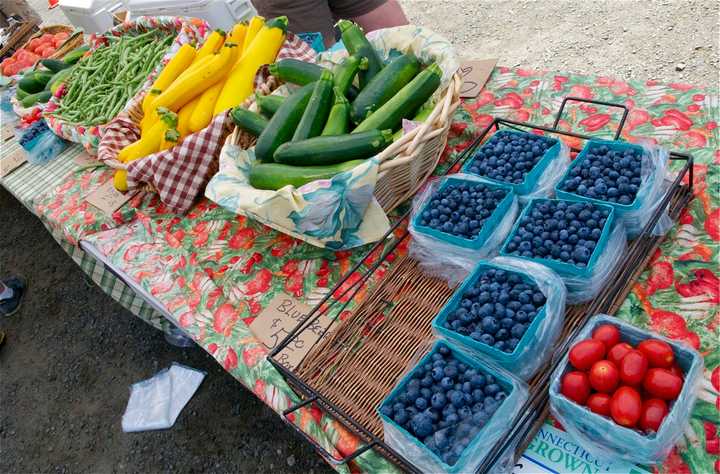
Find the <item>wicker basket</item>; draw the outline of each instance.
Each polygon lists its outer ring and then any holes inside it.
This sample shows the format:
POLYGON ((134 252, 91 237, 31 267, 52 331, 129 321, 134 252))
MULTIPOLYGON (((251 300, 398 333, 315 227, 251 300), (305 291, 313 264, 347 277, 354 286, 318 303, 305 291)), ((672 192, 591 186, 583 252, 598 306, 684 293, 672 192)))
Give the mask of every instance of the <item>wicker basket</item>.
MULTIPOLYGON (((380 160, 378 179, 374 194, 384 211, 389 212, 415 194, 418 189, 437 166, 440 156, 446 145, 448 132, 452 121, 452 117, 460 102, 459 93, 462 81, 459 75, 455 74, 430 115, 423 123, 392 144, 377 156, 380 160)), ((237 128, 228 139, 229 143, 246 149, 255 145, 256 137, 237 128)), ((272 92, 279 85, 271 75, 268 80, 255 91, 263 96, 272 92)))
POLYGON ((62 58, 66 53, 79 46, 83 43, 83 35, 82 31, 76 31, 73 27, 65 25, 50 25, 48 26, 43 26, 23 44, 22 48, 28 46, 30 41, 40 37, 44 34, 55 34, 65 32, 70 35, 56 50, 49 58, 56 59, 62 58))
POLYGON ((0 50, 0 59, 4 59, 12 55, 17 50, 26 44, 38 29, 38 27, 35 23, 27 21, 20 24, 8 39, 0 50))

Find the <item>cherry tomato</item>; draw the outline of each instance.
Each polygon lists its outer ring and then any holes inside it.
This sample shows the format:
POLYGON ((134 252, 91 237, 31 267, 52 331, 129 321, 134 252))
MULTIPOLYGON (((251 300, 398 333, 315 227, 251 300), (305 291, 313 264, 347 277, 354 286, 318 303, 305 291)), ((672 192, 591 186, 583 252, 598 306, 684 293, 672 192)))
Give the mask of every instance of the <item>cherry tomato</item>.
POLYGON ((599 326, 593 331, 592 336, 593 339, 601 341, 605 346, 607 351, 620 342, 620 332, 618 328, 614 325, 610 324, 604 324, 599 326))
POLYGON ((673 364, 674 360, 674 355, 672 347, 666 342, 656 339, 648 339, 639 343, 637 347, 638 350, 644 353, 648 360, 650 367, 670 368, 673 364))
POLYGON ((648 370, 643 383, 643 386, 646 392, 653 397, 665 400, 672 400, 676 399, 682 389, 683 384, 683 380, 666 369, 658 368, 653 368, 648 370))
POLYGON ((561 382, 561 392, 563 395, 579 404, 584 405, 591 391, 588 375, 584 372, 576 371, 571 371, 564 375, 561 382))
POLYGON ((606 393, 593 393, 587 400, 587 407, 593 412, 602 415, 606 416, 610 416, 610 405, 612 397, 606 393))
POLYGON ((602 360, 605 354, 605 347, 603 343, 597 340, 591 339, 586 339, 573 346, 569 354, 569 360, 573 367, 579 370, 588 370, 595 362, 602 360))
POLYGON ((621 426, 630 427, 634 427, 637 423, 641 416, 642 404, 641 397, 637 390, 631 387, 625 386, 620 386, 613 395, 610 404, 611 415, 614 421, 621 426))
POLYGON ((589 373, 589 380, 592 388, 598 392, 611 393, 615 390, 619 383, 620 378, 618 368, 611 362, 607 360, 602 360, 593 364, 589 373))
POLYGON ((681 378, 682 379, 684 379, 684 373, 681 367, 675 362, 671 367, 666 370, 668 370, 675 375, 681 378))
POLYGON ((643 353, 637 350, 632 350, 622 358, 619 368, 620 375, 620 379, 624 384, 632 386, 637 386, 642 383, 648 368, 648 363, 647 359, 643 353))
POLYGON ((639 421, 639 428, 644 431, 658 431, 661 424, 668 412, 668 408, 666 403, 664 400, 656 398, 650 398, 652 399, 645 400, 642 407, 642 412, 639 421))
POLYGON ((633 347, 629 344, 625 342, 622 342, 612 347, 608 352, 607 359, 612 362, 618 367, 620 366, 620 362, 624 356, 628 353, 633 350, 633 347))

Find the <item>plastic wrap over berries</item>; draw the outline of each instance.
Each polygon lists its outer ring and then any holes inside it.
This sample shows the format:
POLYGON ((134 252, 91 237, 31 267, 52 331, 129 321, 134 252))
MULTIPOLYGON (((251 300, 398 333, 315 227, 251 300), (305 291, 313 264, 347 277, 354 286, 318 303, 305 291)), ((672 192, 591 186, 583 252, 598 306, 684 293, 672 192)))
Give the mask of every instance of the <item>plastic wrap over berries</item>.
MULTIPOLYGON (((617 217, 622 221, 629 238, 634 238, 639 235, 656 210, 670 186, 667 176, 669 154, 667 150, 651 144, 636 144, 599 140, 590 140, 555 188, 558 197, 574 199, 584 198, 592 201, 610 204, 615 208, 617 217)), ((664 235, 672 226, 672 221, 665 211, 651 232, 655 235, 664 235)))
POLYGON ((551 197, 554 193, 554 187, 564 175, 571 161, 569 147, 556 138, 538 135, 531 133, 506 130, 502 130, 495 133, 462 168, 463 173, 482 176, 497 182, 511 184, 522 203, 529 199, 539 197, 551 197))
POLYGON ((552 353, 551 349, 559 336, 563 326, 565 310, 566 288, 561 278, 546 266, 511 257, 498 257, 488 261, 482 261, 440 312, 433 322, 433 330, 441 337, 449 340, 476 356, 482 354, 524 380, 528 380, 547 360, 552 353))
MULTIPOLYGON (((484 358, 472 356, 446 341, 436 341, 429 350, 427 346, 420 348, 393 390, 377 409, 383 424, 385 442, 423 472, 436 473, 456 473, 475 472, 496 441, 510 429, 512 420, 529 396, 527 386, 508 372, 484 358)), ((515 446, 511 446, 495 465, 493 472, 510 472, 515 446)))
POLYGON ((553 415, 573 438, 594 456, 602 460, 622 459, 636 464, 655 464, 664 460, 683 435, 688 424, 702 377, 704 363, 700 354, 688 346, 647 331, 635 327, 615 317, 599 314, 589 320, 573 342, 571 346, 582 340, 590 338, 594 329, 599 325, 609 323, 617 326, 621 333, 621 342, 627 342, 634 346, 644 339, 653 338, 663 340, 672 347, 677 362, 684 373, 684 385, 678 397, 672 404, 668 413, 657 432, 644 433, 640 431, 618 425, 610 418, 592 412, 588 409, 570 400, 560 393, 561 378, 570 368, 567 353, 552 375, 550 389, 550 408, 553 415))
POLYGON ((409 230, 413 238, 410 248, 410 255, 419 262, 422 270, 429 275, 443 279, 451 285, 456 285, 464 279, 481 259, 496 256, 499 247, 511 229, 519 210, 519 201, 509 185, 498 184, 477 176, 456 174, 432 180, 414 200, 409 230))

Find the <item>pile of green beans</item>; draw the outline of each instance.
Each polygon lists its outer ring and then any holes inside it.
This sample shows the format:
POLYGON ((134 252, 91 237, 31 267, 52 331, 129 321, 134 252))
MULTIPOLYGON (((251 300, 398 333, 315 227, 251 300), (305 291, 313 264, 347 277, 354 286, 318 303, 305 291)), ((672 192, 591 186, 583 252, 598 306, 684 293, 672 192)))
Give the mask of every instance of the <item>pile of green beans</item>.
POLYGON ((89 56, 80 60, 66 82, 68 89, 60 101, 59 107, 51 114, 67 122, 80 125, 95 125, 107 123, 120 112, 127 103, 138 91, 149 75, 159 62, 174 39, 174 34, 167 37, 168 33, 160 30, 151 30, 136 36, 125 35, 118 37, 110 37, 108 45, 97 49, 89 56))

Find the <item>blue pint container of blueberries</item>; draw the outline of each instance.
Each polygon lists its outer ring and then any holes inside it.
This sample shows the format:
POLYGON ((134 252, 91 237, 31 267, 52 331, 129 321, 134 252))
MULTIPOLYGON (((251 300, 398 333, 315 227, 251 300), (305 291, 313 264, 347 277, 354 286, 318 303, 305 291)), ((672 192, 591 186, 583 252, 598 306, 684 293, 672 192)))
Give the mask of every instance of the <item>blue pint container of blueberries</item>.
POLYGON ((385 442, 422 470, 428 472, 473 472, 479 465, 495 441, 509 429, 509 423, 527 397, 527 386, 506 372, 487 363, 472 357, 443 341, 437 341, 430 350, 398 383, 377 409, 383 424, 385 442))
POLYGON ((500 251, 500 255, 526 259, 549 267, 563 277, 589 278, 593 273, 596 263, 606 247, 615 222, 614 208, 608 204, 585 201, 573 201, 558 199, 537 198, 530 200, 521 213, 500 251))
MULTIPOLYGON (((415 215, 412 221, 413 231, 468 250, 477 250, 484 246, 497 227, 499 223, 512 207, 514 199, 512 186, 451 176, 443 179, 442 184, 415 215), (450 227, 444 229, 439 221, 433 214, 442 214, 441 210, 435 208, 433 201, 439 197, 442 202, 450 186, 466 185, 472 187, 483 187, 505 194, 501 196, 493 195, 494 199, 497 203, 494 209, 486 208, 489 215, 483 219, 479 220, 476 228, 465 228, 466 233, 454 232, 456 226, 462 224, 458 219, 454 226, 449 221, 444 224, 450 227), (434 226, 433 219, 439 222, 434 226)), ((438 203, 438 207, 443 204, 438 203)))
MULTIPOLYGON (((579 201, 588 201, 599 204, 611 205, 615 210, 618 218, 631 211, 636 211, 642 207, 655 178, 655 173, 648 173, 643 180, 642 171, 643 156, 647 153, 643 147, 635 144, 601 140, 590 140, 573 161, 562 178, 555 187, 556 196, 563 199, 579 201)), ((636 237, 635 233, 630 237, 636 237)))
POLYGON ((462 168, 461 172, 474 175, 482 176, 498 183, 509 184, 519 196, 530 194, 535 187, 539 179, 548 167, 560 154, 561 144, 558 139, 523 132, 500 130, 476 151, 474 155, 462 168))
POLYGON ((436 333, 473 353, 484 354, 522 379, 527 380, 534 374, 544 360, 544 356, 557 338, 563 325, 566 291, 562 280, 550 270, 539 265, 526 265, 523 269, 521 260, 499 258, 508 263, 482 262, 456 291, 432 322, 432 328, 436 333), (518 265, 509 265, 514 260, 518 265))
POLYGON ((654 464, 663 461, 682 436, 695 402, 697 385, 703 372, 703 361, 701 355, 693 349, 677 342, 631 325, 614 317, 600 314, 590 319, 569 347, 585 339, 591 338, 594 329, 603 324, 613 324, 619 328, 621 335, 621 342, 626 342, 635 347, 640 341, 650 338, 660 339, 672 347, 675 359, 684 375, 683 387, 657 432, 646 433, 619 425, 609 418, 591 411, 564 396, 560 391, 561 379, 568 371, 572 370, 567 353, 553 374, 549 390, 551 411, 568 433, 592 454, 601 459, 620 459, 639 464, 654 464))

